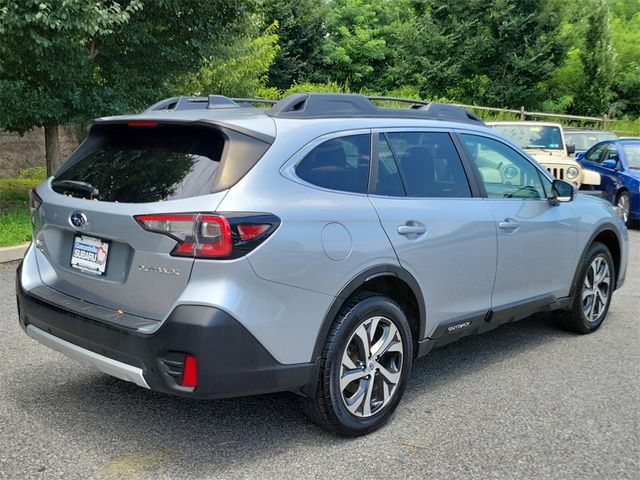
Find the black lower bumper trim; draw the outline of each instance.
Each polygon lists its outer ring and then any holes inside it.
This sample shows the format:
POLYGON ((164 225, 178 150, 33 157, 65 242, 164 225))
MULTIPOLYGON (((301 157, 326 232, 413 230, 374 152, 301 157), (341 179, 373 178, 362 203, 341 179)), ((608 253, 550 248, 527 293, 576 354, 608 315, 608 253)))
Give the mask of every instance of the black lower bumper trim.
POLYGON ((23 328, 30 324, 57 337, 104 356, 141 368, 144 373, 144 377, 151 389, 177 395, 198 398, 221 398, 284 391, 300 392, 304 386, 313 385, 314 363, 280 364, 248 330, 227 313, 214 307, 195 305, 183 305, 176 307, 161 327, 150 335, 120 328, 70 312, 31 296, 20 287, 20 266, 16 286, 20 323, 23 328), (176 352, 194 355, 197 359, 198 383, 196 389, 183 387, 179 384, 180 378, 167 369, 167 360, 175 357, 176 352))

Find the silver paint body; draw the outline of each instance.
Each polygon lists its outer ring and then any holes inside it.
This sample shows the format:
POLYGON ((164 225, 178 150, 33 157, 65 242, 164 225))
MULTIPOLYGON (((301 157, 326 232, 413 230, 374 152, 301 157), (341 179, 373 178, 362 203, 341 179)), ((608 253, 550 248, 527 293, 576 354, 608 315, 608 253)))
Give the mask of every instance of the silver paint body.
POLYGON ((158 328, 176 306, 186 303, 219 307, 244 325, 279 362, 286 364, 310 362, 321 326, 336 297, 351 280, 372 267, 389 264, 406 269, 419 283, 426 308, 426 336, 443 322, 542 295, 567 297, 580 256, 595 230, 604 223, 613 225, 622 241, 621 281, 624 277, 627 258, 626 230, 608 203, 579 194, 574 201, 553 206, 548 200, 466 198, 462 199, 397 198, 331 191, 308 184, 295 175, 294 166, 319 143, 336 136, 396 129, 431 131, 466 132, 498 139, 524 154, 549 179, 549 174, 525 153, 491 129, 480 126, 413 119, 368 118, 296 120, 270 118, 260 109, 245 108, 236 110, 197 110, 182 112, 155 112, 127 118, 149 120, 216 121, 251 129, 276 138, 272 146, 250 172, 229 190, 209 195, 173 201, 141 204, 110 203, 67 197, 52 191, 49 179, 36 189, 43 201, 36 220, 37 235, 25 258, 21 282, 26 290, 43 285, 90 303, 158 321, 158 328), (192 259, 169 256, 175 242, 168 237, 143 230, 133 219, 134 214, 192 212, 270 212, 283 221, 275 234, 245 257, 228 261, 192 259), (72 269, 69 263, 74 231, 111 241, 107 274, 102 278, 72 269), (407 224, 425 226, 423 235, 399 235, 397 228, 407 224), (78 210, 86 215, 87 222, 80 230, 69 223, 69 216, 78 210), (521 225, 516 231, 503 231, 496 225, 509 217, 521 225), (173 274, 157 272, 157 267, 173 274))

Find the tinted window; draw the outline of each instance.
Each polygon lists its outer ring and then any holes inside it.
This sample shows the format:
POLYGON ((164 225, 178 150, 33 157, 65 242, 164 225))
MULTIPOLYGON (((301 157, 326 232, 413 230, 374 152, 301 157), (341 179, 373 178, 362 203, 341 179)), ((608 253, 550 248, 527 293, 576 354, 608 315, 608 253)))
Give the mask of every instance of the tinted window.
POLYGON ((577 150, 587 150, 597 143, 607 140, 612 140, 617 139, 617 135, 607 132, 566 132, 566 140, 568 145, 575 145, 577 150))
POLYGON ((605 155, 603 158, 603 162, 605 160, 612 160, 616 162, 620 161, 619 160, 619 156, 617 146, 613 145, 608 145, 605 155))
POLYGON ((585 155, 585 159, 589 161, 597 163, 601 163, 601 155, 605 145, 600 145, 588 151, 585 155))
POLYGON ((384 134, 379 134, 378 138, 377 153, 378 167, 376 176, 376 180, 373 193, 380 195, 395 196, 405 196, 405 192, 397 164, 390 147, 384 134))
POLYGON ((296 167, 296 173, 302 179, 314 185, 334 190, 358 193, 366 193, 368 182, 370 155, 370 135, 353 135, 338 138, 327 141, 314 148, 296 167))
POLYGON ((65 166, 53 182, 53 189, 60 193, 83 197, 87 195, 85 191, 68 187, 75 182, 84 182, 98 190, 98 200, 137 203, 170 200, 207 194, 211 192, 220 162, 220 158, 224 143, 223 137, 215 130, 198 127, 159 126, 155 127, 131 127, 116 125, 98 131, 95 138, 90 139, 90 147, 79 157, 70 159, 69 166, 65 166))
POLYGON ((500 124, 493 127, 522 148, 533 149, 563 149, 562 137, 560 128, 556 126, 534 125, 527 124, 523 125, 518 125, 500 124))
POLYGON ((501 142, 485 137, 463 134, 462 136, 472 158, 479 170, 489 198, 515 198, 536 199, 545 197, 545 193, 538 170, 526 159, 514 150, 501 142))
POLYGON ((405 188, 407 196, 414 197, 471 197, 469 185, 460 158, 450 137, 447 133, 398 132, 385 134, 397 163, 399 172, 405 188))

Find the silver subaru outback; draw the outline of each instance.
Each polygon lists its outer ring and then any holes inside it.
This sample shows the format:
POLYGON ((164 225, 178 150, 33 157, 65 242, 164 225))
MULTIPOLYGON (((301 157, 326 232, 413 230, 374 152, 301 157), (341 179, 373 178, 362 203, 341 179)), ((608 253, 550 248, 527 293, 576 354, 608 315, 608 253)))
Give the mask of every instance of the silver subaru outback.
POLYGON ((573 185, 554 179, 528 155, 468 111, 448 105, 410 101, 411 108, 384 108, 377 99, 357 95, 295 94, 267 108, 249 100, 216 96, 170 98, 137 115, 100 118, 92 126, 87 139, 55 174, 31 192, 33 241, 16 275, 20 324, 30 337, 73 358, 142 387, 185 397, 214 398, 286 391, 300 394, 309 417, 325 428, 343 435, 363 435, 383 425, 399 404, 414 362, 433 348, 544 311, 552 311, 562 327, 580 333, 593 332, 604 322, 615 289, 623 284, 627 261, 627 232, 616 208, 596 198, 576 194, 573 185))

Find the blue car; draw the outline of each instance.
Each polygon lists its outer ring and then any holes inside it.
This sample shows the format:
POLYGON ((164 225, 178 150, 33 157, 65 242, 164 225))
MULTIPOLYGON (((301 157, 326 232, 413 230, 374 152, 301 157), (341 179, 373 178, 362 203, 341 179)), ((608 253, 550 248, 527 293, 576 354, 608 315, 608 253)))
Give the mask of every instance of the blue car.
POLYGON ((577 153, 576 160, 583 166, 601 174, 601 183, 598 189, 602 190, 602 196, 621 208, 625 221, 628 226, 640 219, 640 138, 634 139, 609 140, 598 143, 585 152, 577 153))

